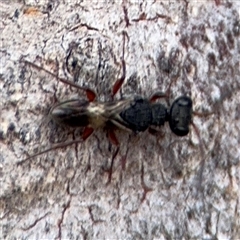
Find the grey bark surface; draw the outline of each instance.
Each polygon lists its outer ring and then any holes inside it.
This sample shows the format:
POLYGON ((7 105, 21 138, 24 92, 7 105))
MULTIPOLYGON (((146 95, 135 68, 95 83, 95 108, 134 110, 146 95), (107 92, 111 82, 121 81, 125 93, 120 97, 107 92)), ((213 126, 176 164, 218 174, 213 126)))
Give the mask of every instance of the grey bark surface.
POLYGON ((1 22, 0 71, 0 174, 1 178, 0 205, 0 239, 204 239, 239 239, 240 233, 240 46, 240 5, 239 1, 149 1, 118 1, 114 3, 107 1, 30 1, 0 1, 1 22), (83 129, 72 130, 59 126, 48 119, 48 109, 58 101, 74 98, 85 98, 85 94, 60 82, 50 74, 23 61, 27 60, 57 75, 93 89, 98 93, 98 100, 109 101, 112 86, 122 73, 123 48, 126 65, 126 78, 120 92, 116 95, 116 99, 137 95, 149 97, 154 91, 166 91, 171 83, 169 98, 164 104, 169 104, 180 95, 185 94, 192 97, 194 114, 190 133, 185 137, 176 137, 170 130, 167 123, 155 136, 146 132, 135 135, 118 130, 116 134, 120 142, 120 150, 114 160, 111 183, 108 183, 108 173, 116 148, 110 144, 104 129, 96 130, 87 141, 48 152, 18 164, 30 155, 48 148, 56 144, 79 138, 83 129), (125 32, 125 45, 122 39, 125 32))

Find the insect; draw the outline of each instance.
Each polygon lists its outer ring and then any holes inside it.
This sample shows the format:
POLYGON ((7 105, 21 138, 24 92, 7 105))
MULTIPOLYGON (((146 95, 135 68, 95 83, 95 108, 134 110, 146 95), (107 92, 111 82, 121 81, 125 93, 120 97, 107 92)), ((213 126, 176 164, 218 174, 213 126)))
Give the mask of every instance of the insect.
MULTIPOLYGON (((108 137, 113 144, 117 146, 120 145, 114 131, 117 128, 123 129, 129 132, 134 132, 136 133, 145 131, 150 128, 163 126, 167 121, 172 132, 178 136, 184 136, 188 134, 192 116, 192 101, 190 97, 186 96, 180 96, 173 102, 170 108, 168 108, 162 104, 154 101, 159 98, 164 96, 156 93, 148 99, 140 96, 107 102, 101 102, 95 101, 96 95, 94 91, 90 89, 81 87, 71 82, 70 84, 68 80, 60 79, 66 83, 85 91, 87 96, 87 100, 80 99, 76 99, 58 103, 49 110, 49 117, 59 124, 74 128, 81 127, 85 128, 83 132, 82 139, 70 142, 56 146, 31 156, 27 159, 31 158, 51 150, 86 140, 91 135, 95 129, 102 127, 106 127, 108 137)), ((118 84, 121 79, 114 84, 113 91, 113 97, 120 88, 122 84, 118 84)), ((27 62, 27 63, 36 66, 33 63, 27 62)))
MULTIPOLYGON (((192 100, 186 96, 181 96, 174 101, 170 109, 159 103, 154 103, 147 99, 147 98, 139 97, 141 96, 123 100, 108 102, 102 102, 82 100, 71 100, 60 103, 53 107, 50 111, 51 118, 60 124, 66 125, 70 127, 86 127, 87 130, 84 139, 86 139, 94 129, 110 125, 111 127, 115 126, 128 131, 132 131, 136 133, 144 131, 153 126, 158 127, 164 125, 165 122, 168 122, 172 132, 179 136, 184 136, 188 134, 191 120, 192 110, 192 100)), ((119 144, 113 141, 115 145, 119 144)))
POLYGON ((156 100, 165 96, 165 95, 157 93, 153 94, 149 99, 141 96, 118 100, 113 100, 114 97, 121 87, 124 81, 126 69, 124 58, 124 48, 123 46, 122 66, 123 72, 121 78, 118 79, 113 86, 112 92, 112 101, 106 102, 102 102, 96 101, 96 94, 92 89, 88 88, 82 87, 70 81, 58 77, 52 73, 30 62, 23 60, 26 64, 45 71, 53 77, 64 83, 82 90, 86 93, 87 99, 76 99, 58 103, 49 110, 49 117, 59 124, 75 128, 80 127, 84 127, 82 138, 72 141, 56 145, 50 148, 31 156, 18 163, 21 163, 29 159, 55 149, 64 147, 84 141, 92 134, 95 129, 102 127, 106 127, 108 137, 111 142, 118 147, 119 143, 115 133, 115 129, 118 128, 137 133, 161 126, 168 122, 172 132, 178 136, 184 136, 188 134, 192 116, 192 101, 190 97, 185 96, 181 96, 175 100, 169 108, 160 103, 156 102, 156 100))

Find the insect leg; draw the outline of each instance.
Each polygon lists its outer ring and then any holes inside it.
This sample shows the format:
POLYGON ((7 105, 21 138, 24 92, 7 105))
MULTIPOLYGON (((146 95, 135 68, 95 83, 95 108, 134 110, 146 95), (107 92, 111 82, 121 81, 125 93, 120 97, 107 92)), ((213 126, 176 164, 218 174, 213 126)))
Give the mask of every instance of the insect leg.
POLYGON ((112 174, 113 170, 112 172, 114 161, 119 151, 119 147, 118 146, 112 157, 111 161, 111 165, 109 169, 108 171, 107 169, 108 175, 108 179, 107 183, 108 185, 111 181, 112 177, 112 174))
POLYGON ((19 60, 39 70, 45 71, 47 73, 51 76, 53 77, 61 82, 76 88, 81 90, 85 92, 89 101, 91 102, 95 100, 96 96, 96 93, 92 90, 89 88, 82 87, 75 83, 71 81, 67 80, 63 78, 61 78, 49 71, 31 62, 24 59, 19 60))
POLYGON ((79 140, 74 140, 63 143, 57 144, 45 150, 32 155, 28 157, 21 161, 17 162, 17 164, 18 166, 23 164, 30 159, 43 154, 59 148, 67 147, 73 144, 76 144, 81 143, 85 140, 81 139, 77 139, 79 140))
POLYGON ((119 142, 116 136, 114 131, 115 129, 114 125, 110 124, 107 127, 107 136, 111 143, 117 147, 112 157, 111 162, 110 168, 105 171, 108 173, 108 179, 107 183, 109 184, 111 181, 112 176, 113 168, 114 161, 119 151, 119 142))
POLYGON ((38 156, 56 149, 70 146, 71 145, 81 143, 83 142, 93 133, 94 129, 89 127, 86 127, 83 132, 82 137, 81 139, 74 140, 63 143, 57 144, 47 149, 32 155, 31 155, 23 160, 18 162, 17 163, 18 166, 21 165, 30 159, 38 156))
POLYGON ((114 97, 121 87, 125 79, 126 75, 126 66, 124 58, 124 54, 125 42, 125 37, 126 33, 124 31, 123 33, 123 49, 121 61, 122 61, 122 68, 123 70, 121 78, 117 80, 113 86, 112 94, 112 98, 114 97))
POLYGON ((93 133, 94 129, 90 127, 85 127, 83 132, 82 137, 83 141, 84 141, 93 133))
POLYGON ((170 95, 170 93, 171 87, 176 80, 177 79, 173 79, 168 86, 166 91, 164 92, 159 92, 161 91, 156 92, 151 95, 150 100, 151 102, 155 102, 157 100, 161 98, 169 99, 170 95))
POLYGON ((116 146, 119 146, 119 142, 116 136, 113 128, 109 128, 107 131, 107 135, 111 143, 116 146))
MULTIPOLYGON (((119 142, 115 134, 113 126, 108 126, 107 133, 107 135, 111 143, 117 147, 116 151, 115 151, 111 161, 111 165, 109 170, 108 171, 108 183, 110 183, 111 182, 113 165, 114 164, 114 160, 116 157, 119 151, 119 142)), ((126 64, 124 59, 124 55, 125 51, 124 52, 125 44, 125 35, 127 35, 126 32, 123 32, 123 45, 121 63, 122 61, 122 74, 121 78, 117 80, 113 86, 112 93, 112 98, 114 97, 121 87, 125 79, 126 75, 126 64)))
POLYGON ((141 172, 141 183, 143 190, 143 194, 141 199, 141 203, 143 203, 146 198, 148 192, 154 191, 153 190, 153 189, 147 186, 144 180, 144 166, 142 161, 141 172))
POLYGON ((160 92, 156 92, 151 95, 149 100, 151 101, 149 102, 154 102, 159 99, 162 98, 166 98, 167 96, 167 94, 165 93, 160 92))

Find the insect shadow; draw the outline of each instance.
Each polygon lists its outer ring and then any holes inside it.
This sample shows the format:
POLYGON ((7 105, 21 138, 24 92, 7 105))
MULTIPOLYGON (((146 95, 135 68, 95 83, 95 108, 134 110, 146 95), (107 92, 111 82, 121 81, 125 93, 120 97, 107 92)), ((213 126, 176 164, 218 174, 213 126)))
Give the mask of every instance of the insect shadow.
MULTIPOLYGON (((125 34, 123 34, 123 46, 121 62, 122 62, 122 76, 118 79, 117 79, 112 88, 111 101, 105 102, 96 101, 97 95, 94 90, 89 88, 80 86, 73 82, 57 76, 51 72, 38 66, 35 64, 26 60, 21 60, 26 64, 40 70, 43 70, 51 76, 61 82, 85 92, 87 99, 71 99, 57 104, 52 107, 49 112, 49 117, 59 125, 75 128, 83 127, 84 129, 81 137, 82 138, 54 145, 49 148, 32 155, 17 163, 19 165, 30 159, 53 150, 84 142, 94 131, 96 129, 103 127, 106 129, 108 138, 112 144, 116 146, 116 150, 112 157, 111 168, 112 169, 114 160, 118 153, 120 145, 115 133, 115 130, 119 128, 127 131, 137 133, 146 131, 147 129, 151 132, 168 122, 171 130, 176 136, 185 136, 189 133, 189 129, 192 119, 192 101, 190 97, 186 96, 181 96, 174 100, 171 106, 167 107, 156 100, 168 97, 172 83, 171 82, 166 93, 165 94, 157 92, 148 98, 140 96, 136 96, 125 99, 115 100, 114 98, 124 82, 126 74, 126 66, 124 58, 125 38, 125 34)), ((112 170, 109 170, 109 181, 111 180, 112 170)))

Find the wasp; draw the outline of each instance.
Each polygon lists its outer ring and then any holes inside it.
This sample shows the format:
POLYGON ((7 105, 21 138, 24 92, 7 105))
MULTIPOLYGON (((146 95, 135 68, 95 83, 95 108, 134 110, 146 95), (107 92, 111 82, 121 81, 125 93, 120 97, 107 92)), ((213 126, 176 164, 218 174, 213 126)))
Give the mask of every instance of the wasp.
POLYGON ((178 136, 184 136, 188 134, 192 118, 192 101, 190 97, 186 96, 179 96, 169 108, 155 100, 166 96, 155 92, 149 99, 141 96, 137 96, 126 99, 114 100, 114 97, 121 87, 124 81, 126 73, 126 68, 124 58, 124 46, 123 49, 123 55, 121 59, 122 63, 122 76, 114 83, 112 90, 112 100, 108 102, 100 102, 96 100, 97 95, 92 89, 80 86, 68 80, 59 77, 49 71, 42 68, 26 60, 22 60, 27 64, 39 69, 45 71, 53 77, 62 82, 86 92, 87 99, 75 99, 61 102, 52 107, 49 112, 49 117, 59 124, 74 128, 83 127, 84 129, 81 139, 59 144, 29 157, 20 162, 23 162, 31 158, 55 149, 68 146, 72 144, 84 141, 92 134, 94 130, 101 127, 105 127, 107 131, 107 135, 109 139, 114 145, 119 146, 118 140, 115 134, 115 129, 118 128, 131 132, 137 133, 146 131, 148 129, 154 129, 164 125, 167 121, 172 132, 178 136))
MULTIPOLYGON (((58 104, 50 110, 50 115, 53 120, 60 124, 71 127, 85 127, 84 139, 86 139, 93 131, 95 129, 106 126, 115 126, 121 129, 137 133, 142 132, 152 127, 158 127, 163 126, 165 122, 169 122, 170 129, 178 136, 184 136, 188 134, 191 121, 192 111, 192 99, 186 96, 181 96, 173 102, 170 108, 165 107, 162 103, 154 103, 149 99, 139 96, 132 98, 109 102, 101 102, 85 100, 69 100, 58 104)), ((117 145, 119 143, 113 142, 117 145)))
MULTIPOLYGON (((56 78, 65 83, 85 91, 87 99, 76 99, 64 101, 57 104, 52 107, 49 112, 49 117, 57 123, 63 125, 73 128, 83 127, 84 129, 81 139, 57 145, 46 150, 31 156, 26 159, 25 160, 58 148, 63 147, 86 140, 93 132, 95 130, 102 127, 106 127, 108 138, 114 145, 119 146, 118 140, 115 134, 115 129, 118 128, 131 132, 137 133, 163 126, 167 121, 171 130, 176 136, 186 136, 189 132, 189 128, 192 118, 192 101, 190 97, 186 96, 180 96, 168 107, 155 101, 157 99, 165 96, 158 93, 153 94, 149 99, 141 96, 136 96, 128 99, 114 100, 107 102, 102 102, 96 101, 96 93, 91 89, 80 86, 70 81, 55 76, 56 78)), ((116 81, 113 87, 112 96, 114 96, 119 90, 122 84, 125 73, 124 73, 122 78, 116 81)), ((26 61, 24 62, 35 67, 40 68, 33 63, 26 61)), ((53 76, 54 74, 45 70, 46 71, 53 76)))

